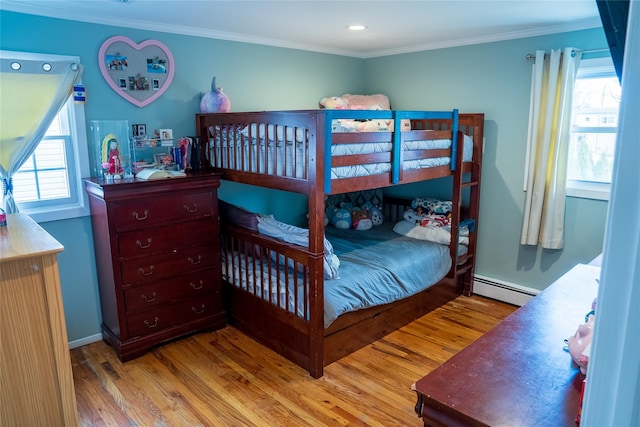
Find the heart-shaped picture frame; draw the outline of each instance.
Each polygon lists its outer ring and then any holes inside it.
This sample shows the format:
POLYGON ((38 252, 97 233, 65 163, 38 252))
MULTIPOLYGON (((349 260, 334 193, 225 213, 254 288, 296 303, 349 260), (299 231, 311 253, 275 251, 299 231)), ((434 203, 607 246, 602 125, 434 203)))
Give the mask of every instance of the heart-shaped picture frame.
POLYGON ((143 107, 159 98, 168 88, 173 79, 175 70, 173 56, 167 47, 162 43, 156 40, 147 40, 139 44, 124 36, 114 36, 105 41, 100 48, 98 56, 99 66, 104 79, 117 94, 138 107, 143 107))

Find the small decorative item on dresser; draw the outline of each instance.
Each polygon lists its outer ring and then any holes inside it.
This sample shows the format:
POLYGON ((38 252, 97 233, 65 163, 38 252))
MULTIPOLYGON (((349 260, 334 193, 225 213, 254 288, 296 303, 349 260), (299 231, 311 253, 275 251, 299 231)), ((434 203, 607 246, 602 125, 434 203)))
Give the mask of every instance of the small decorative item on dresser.
POLYGON ((202 160, 201 145, 198 137, 191 137, 191 157, 190 155, 191 160, 190 165, 192 170, 197 171, 201 170, 203 165, 202 164, 202 160))
POLYGON ((184 170, 183 166, 182 155, 181 147, 174 147, 172 150, 173 161, 176 166, 177 171, 178 170, 184 170))
POLYGON ((146 125, 144 124, 133 124, 132 127, 132 135, 133 137, 138 139, 142 139, 146 138, 146 125))
POLYGON ((181 156, 182 164, 181 169, 187 170, 191 168, 191 163, 190 165, 191 157, 191 138, 187 137, 181 137, 178 141, 178 146, 181 151, 181 156))
POLYGON ((171 153, 164 152, 166 153, 162 153, 154 154, 154 164, 159 165, 163 165, 163 167, 166 167, 172 164, 173 164, 173 158, 171 153))
POLYGON ((6 213, 4 209, 0 208, 0 226, 6 226, 7 224, 7 218, 6 213))
POLYGON ((160 140, 160 145, 163 146, 173 146, 173 130, 171 129, 161 129, 159 130, 160 140))
POLYGON ((113 179, 119 179, 130 175, 131 171, 131 147, 128 121, 124 120, 91 121, 92 138, 94 143, 95 160, 93 176, 105 179, 109 181, 113 179))
POLYGON ((151 168, 146 168, 137 173, 136 176, 137 179, 148 180, 152 180, 166 178, 179 177, 183 177, 187 175, 183 171, 159 169, 149 167, 151 168))

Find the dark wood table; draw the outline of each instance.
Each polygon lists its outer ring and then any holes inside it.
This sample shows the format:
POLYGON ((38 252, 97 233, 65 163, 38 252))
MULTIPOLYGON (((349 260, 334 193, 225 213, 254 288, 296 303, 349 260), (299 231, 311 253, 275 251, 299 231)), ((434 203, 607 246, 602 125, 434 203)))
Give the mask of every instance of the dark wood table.
POLYGON ((423 419, 425 426, 575 426, 584 376, 572 362, 569 353, 563 349, 565 339, 575 334, 579 324, 583 322, 597 293, 600 266, 579 264, 476 341, 414 384, 418 399, 415 410, 423 419))

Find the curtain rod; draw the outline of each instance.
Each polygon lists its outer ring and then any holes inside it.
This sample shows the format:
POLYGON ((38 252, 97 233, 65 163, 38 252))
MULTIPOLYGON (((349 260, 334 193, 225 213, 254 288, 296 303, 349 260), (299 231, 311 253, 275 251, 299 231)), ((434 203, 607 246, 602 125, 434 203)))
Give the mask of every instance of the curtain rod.
MULTIPOLYGON (((572 56, 575 52, 590 53, 594 53, 607 51, 611 50, 608 48, 602 48, 598 49, 584 50, 576 49, 572 51, 572 56)), ((526 60, 531 60, 536 58, 536 54, 527 54, 525 57, 526 60)), ((545 53, 545 55, 549 55, 547 54, 545 53)))

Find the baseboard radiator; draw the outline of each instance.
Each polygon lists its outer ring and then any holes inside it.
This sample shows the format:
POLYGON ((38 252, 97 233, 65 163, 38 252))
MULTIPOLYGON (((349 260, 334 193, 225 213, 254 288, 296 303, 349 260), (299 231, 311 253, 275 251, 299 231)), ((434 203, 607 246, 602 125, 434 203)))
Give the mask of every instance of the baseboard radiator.
POLYGON ((475 275, 473 288, 474 294, 483 296, 519 306, 526 304, 529 300, 537 295, 541 291, 536 289, 527 287, 480 275, 475 275))

